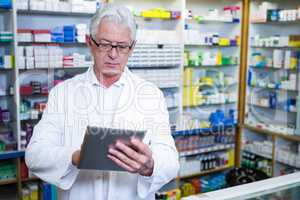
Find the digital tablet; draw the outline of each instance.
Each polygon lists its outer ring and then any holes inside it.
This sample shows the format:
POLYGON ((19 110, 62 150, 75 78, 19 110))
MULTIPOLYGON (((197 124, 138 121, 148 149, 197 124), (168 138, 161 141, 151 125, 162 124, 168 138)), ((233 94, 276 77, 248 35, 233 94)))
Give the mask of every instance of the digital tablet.
POLYGON ((78 168, 81 169, 102 170, 105 171, 126 171, 120 167, 107 157, 108 153, 108 149, 110 145, 114 145, 117 140, 120 140, 126 143, 129 142, 131 137, 135 137, 141 140, 144 138, 146 131, 141 131, 129 130, 106 128, 96 127, 92 127, 88 126, 85 135, 81 150, 80 162, 78 168))

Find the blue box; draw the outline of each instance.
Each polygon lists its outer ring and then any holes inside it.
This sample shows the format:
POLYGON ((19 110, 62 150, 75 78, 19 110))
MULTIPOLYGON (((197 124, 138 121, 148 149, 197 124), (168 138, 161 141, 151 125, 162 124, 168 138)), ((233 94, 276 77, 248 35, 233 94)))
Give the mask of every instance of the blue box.
POLYGON ((13 8, 12 7, 12 1, 10 0, 0 0, 0 8, 9 9, 13 8))

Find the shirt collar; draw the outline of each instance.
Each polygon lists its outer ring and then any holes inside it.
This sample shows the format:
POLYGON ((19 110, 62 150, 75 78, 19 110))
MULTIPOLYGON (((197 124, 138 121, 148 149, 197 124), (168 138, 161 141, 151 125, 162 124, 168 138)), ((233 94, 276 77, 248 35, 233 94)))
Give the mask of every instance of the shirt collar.
MULTIPOLYGON (((92 85, 96 85, 99 86, 104 87, 98 80, 96 76, 94 71, 93 66, 89 68, 88 73, 88 80, 92 85)), ((115 86, 120 87, 125 85, 126 83, 126 81, 128 77, 128 71, 127 67, 125 67, 123 73, 122 72, 121 76, 118 81, 117 81, 111 86, 115 86)))

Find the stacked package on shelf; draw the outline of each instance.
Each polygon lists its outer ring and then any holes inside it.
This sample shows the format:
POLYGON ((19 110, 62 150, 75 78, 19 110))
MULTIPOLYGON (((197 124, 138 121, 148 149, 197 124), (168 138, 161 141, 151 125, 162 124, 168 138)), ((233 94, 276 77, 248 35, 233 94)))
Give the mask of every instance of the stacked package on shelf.
POLYGON ((43 182, 39 184, 39 188, 41 197, 43 200, 56 200, 58 199, 57 192, 57 188, 55 186, 48 183, 43 182))
POLYGON ((237 23, 240 21, 239 18, 239 13, 240 7, 238 6, 227 6, 222 9, 223 10, 215 9, 209 9, 207 14, 205 15, 197 16, 199 15, 193 15, 191 10, 187 10, 186 13, 187 13, 185 17, 187 18, 185 19, 194 19, 198 21, 198 22, 207 21, 217 21, 230 22, 237 23))
POLYGON ((63 49, 58 46, 52 45, 54 46, 48 46, 48 53, 49 63, 48 67, 51 68, 59 68, 63 67, 63 49))
POLYGON ((184 31, 184 43, 187 45, 198 45, 217 46, 236 46, 240 45, 240 37, 238 36, 233 37, 235 38, 228 38, 220 36, 218 33, 202 33, 198 30, 190 29, 188 29, 184 31))
POLYGON ((51 35, 50 30, 44 30, 40 29, 42 30, 32 30, 33 37, 33 41, 36 42, 51 42, 51 35))
POLYGON ((160 8, 155 8, 153 9, 147 10, 143 10, 139 13, 135 12, 133 13, 137 16, 140 16, 146 18, 150 18, 167 19, 180 19, 181 15, 181 12, 179 11, 171 11, 160 8))
POLYGON ((184 62, 185 66, 193 67, 194 66, 209 66, 236 65, 238 64, 238 58, 233 56, 226 56, 220 51, 215 52, 201 51, 195 51, 185 50, 185 58, 184 62))
POLYGON ((73 66, 82 67, 87 67, 86 62, 85 63, 86 58, 85 58, 86 56, 82 54, 74 53, 73 54, 73 66))
POLYGON ((10 69, 13 68, 13 61, 14 57, 8 52, 11 52, 6 50, 8 49, 0 49, 0 69, 2 68, 6 69, 10 69))
POLYGON ((63 25, 64 41, 65 42, 75 42, 75 36, 76 32, 75 27, 74 25, 65 25, 64 27, 63 25))
POLYGON ((176 31, 170 30, 154 30, 138 29, 137 32, 136 39, 138 43, 141 43, 142 40, 142 44, 180 44, 179 38, 176 31), (151 37, 148 36, 151 35, 151 37))
POLYGON ((254 13, 251 20, 253 22, 259 22, 276 21, 274 22, 281 21, 297 21, 295 20, 299 19, 299 6, 297 9, 296 7, 293 9, 280 9, 277 3, 274 3, 265 1, 258 5, 257 9, 254 9, 254 13))
POLYGON ((85 43, 85 38, 88 33, 87 25, 85 24, 75 24, 73 25, 68 25, 55 27, 50 30, 46 29, 18 29, 18 41, 21 42, 29 42, 48 43, 54 42, 57 43, 72 43, 74 42, 85 43))
MULTIPOLYGON (((285 164, 295 167, 299 169, 300 165, 300 155, 298 149, 293 148, 293 145, 286 145, 288 146, 283 146, 279 148, 276 148, 276 154, 275 152, 276 158, 276 160, 285 164)), ((298 147, 299 149, 299 145, 298 143, 298 147)))
POLYGON ((25 125, 25 130, 22 130, 21 133, 21 149, 25 149, 30 141, 31 138, 33 133, 33 125, 28 123, 28 124, 25 125))
POLYGON ((2 133, 1 132, 0 139, 0 152, 7 151, 13 151, 17 149, 17 142, 12 131, 7 131, 2 133))
POLYGON ((72 0, 70 1, 71 5, 71 11, 77 13, 95 13, 97 8, 100 6, 100 2, 98 1, 94 1, 78 0, 72 0))
POLYGON ((29 10, 50 11, 66 12, 85 13, 95 13, 96 9, 100 6, 100 1, 98 0, 88 0, 90 1, 82 0, 72 0, 68 1, 52 0, 17 0, 16 4, 18 9, 26 10, 31 9, 29 10))
POLYGON ((146 80, 155 84, 159 87, 164 88, 172 87, 176 87, 180 86, 178 85, 180 81, 180 72, 178 68, 173 68, 169 69, 159 69, 139 70, 131 70, 140 77, 146 80))
POLYGON ((0 42, 11 42, 13 39, 13 33, 10 31, 0 31, 0 42))
POLYGON ((57 27, 55 27, 51 29, 51 42, 63 43, 64 41, 64 34, 63 27, 61 26, 57 27))
POLYGON ((271 9, 277 9, 278 7, 279 6, 275 3, 273 3, 265 1, 266 2, 262 2, 261 5, 258 6, 258 9, 255 9, 252 16, 251 21, 254 22, 266 22, 267 20, 267 11, 271 9))
POLYGON ((159 30, 137 30, 137 43, 134 49, 133 55, 129 58, 128 65, 130 67, 166 67, 179 66, 181 63, 181 53, 179 41, 175 31, 159 30), (151 35, 151 37, 148 36, 151 35))
POLYGON ((86 35, 88 35, 88 31, 87 24, 77 24, 75 25, 76 29, 76 41, 79 43, 85 43, 86 39, 86 35))
POLYGON ((63 57, 63 66, 64 68, 75 67, 88 67, 93 65, 93 61, 90 61, 86 60, 86 55, 77 53, 73 53, 72 55, 66 56, 63 57))
POLYGON ((31 42, 35 41, 33 39, 33 34, 31 29, 18 29, 17 32, 18 33, 17 36, 19 42, 31 42))
POLYGON ((0 8, 9 9, 13 8, 12 7, 12 1, 10 0, 1 0, 0 3, 0 8))
POLYGON ((17 67, 20 69, 24 69, 43 68, 59 68, 63 67, 62 63, 63 57, 63 52, 62 48, 56 45, 51 45, 47 46, 18 46, 17 51, 18 55, 17 60, 17 67))
POLYGON ((17 10, 28 10, 29 8, 29 0, 16 0, 16 6, 17 10))
POLYGON ((26 183, 24 187, 22 189, 22 200, 37 200, 39 199, 38 194, 38 184, 36 183, 26 183))
POLYGON ((14 163, 8 162, 3 162, 5 163, 1 163, 0 168, 0 181, 10 179, 15 179, 16 177, 16 165, 14 163))
POLYGON ((31 68, 48 68, 49 62, 48 52, 48 48, 44 46, 35 46, 34 49, 34 66, 31 68))

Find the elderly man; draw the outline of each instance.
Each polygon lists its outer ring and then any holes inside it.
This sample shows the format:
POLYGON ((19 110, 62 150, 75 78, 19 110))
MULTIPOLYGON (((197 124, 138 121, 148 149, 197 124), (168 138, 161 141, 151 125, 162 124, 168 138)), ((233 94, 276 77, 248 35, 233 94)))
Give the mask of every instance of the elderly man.
MULTIPOLYGON (((136 25, 132 15, 127 8, 111 4, 105 4, 97 12, 92 19, 90 25, 90 35, 87 40, 88 45, 94 58, 94 66, 89 68, 85 73, 76 76, 58 85, 51 90, 46 109, 40 122, 35 126, 33 135, 26 151, 26 162, 31 171, 41 179, 55 185, 59 188, 59 199, 66 200, 81 200, 85 199, 92 200, 123 200, 154 199, 154 195, 157 190, 176 176, 179 168, 178 155, 170 132, 168 114, 162 92, 154 85, 137 77, 129 71, 126 65, 135 45, 136 25), (80 150, 87 125, 94 126, 147 131, 143 141, 132 138, 129 145, 118 141, 114 147, 109 149, 107 157, 123 168, 126 172, 86 170, 81 170, 77 168, 80 158, 80 150)), ((95 157, 103 152, 96 152, 95 157)))

